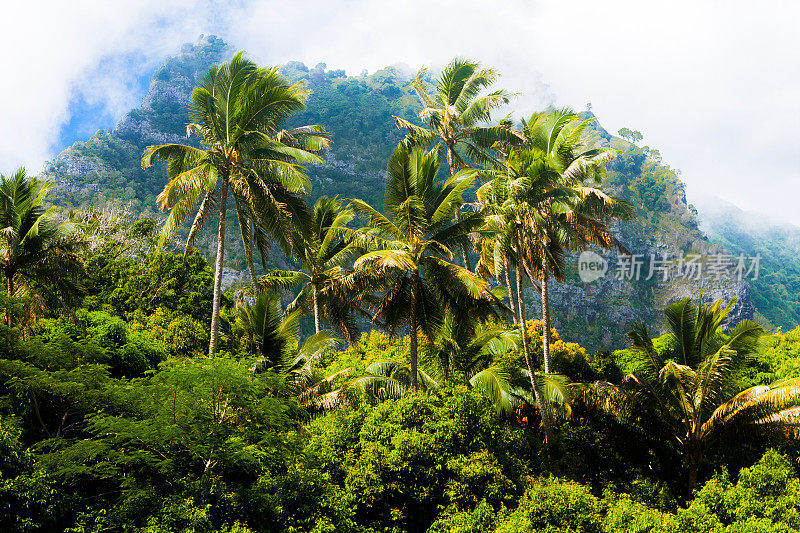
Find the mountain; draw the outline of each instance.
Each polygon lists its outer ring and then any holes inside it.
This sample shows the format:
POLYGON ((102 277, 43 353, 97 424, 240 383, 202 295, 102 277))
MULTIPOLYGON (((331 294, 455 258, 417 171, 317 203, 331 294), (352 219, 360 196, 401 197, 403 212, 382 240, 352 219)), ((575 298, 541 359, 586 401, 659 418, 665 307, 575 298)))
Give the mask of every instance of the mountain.
MULTIPOLYGON (((570 258, 567 280, 552 285, 554 324, 566 339, 578 340, 589 348, 607 348, 623 346, 631 320, 642 320, 654 325, 660 324, 660 307, 677 298, 704 293, 708 299, 737 297, 733 319, 752 317, 755 311, 748 280, 714 279, 663 280, 656 276, 647 279, 649 258, 667 256, 673 261, 684 254, 700 254, 707 258, 723 252, 723 246, 710 241, 699 228, 697 214, 686 202, 685 190, 677 172, 661 161, 656 150, 638 146, 607 133, 596 121, 591 133, 595 144, 614 147, 621 152, 611 163, 604 187, 615 195, 629 200, 636 207, 637 219, 619 225, 614 231, 636 257, 647 259, 641 279, 618 279, 613 275, 626 260, 615 254, 603 254, 609 267, 605 276, 590 282, 580 281, 577 256, 570 258)), ((76 142, 47 165, 45 174, 58 183, 55 203, 62 207, 122 205, 135 216, 158 216, 154 200, 166 181, 163 166, 142 171, 139 160, 146 145, 174 141, 186 142, 187 104, 192 87, 211 65, 232 56, 234 49, 212 35, 187 45, 155 72, 141 106, 129 112, 112 131, 99 131, 85 142, 76 142)), ((373 73, 348 76, 344 71, 327 69, 323 62, 312 68, 298 62, 289 62, 280 71, 292 81, 304 81, 312 91, 305 110, 294 117, 290 125, 323 124, 332 133, 333 145, 326 155, 327 165, 309 168, 313 186, 310 200, 322 195, 361 198, 381 208, 387 158, 404 133, 395 127, 392 114, 415 121, 419 103, 408 85, 412 74, 403 66, 391 66, 373 73)), ((233 218, 229 227, 229 268, 245 268, 233 218)), ((198 247, 208 255, 213 254, 213 232, 207 232, 198 242, 198 247)), ((532 292, 528 296, 532 316, 538 313, 538 296, 532 292)))
POLYGON ((767 215, 745 211, 719 199, 705 198, 697 203, 701 221, 701 227, 713 242, 718 243, 734 254, 742 254, 760 257, 759 277, 751 282, 754 303, 759 312, 774 326, 789 330, 800 323, 800 227, 771 220, 767 215))

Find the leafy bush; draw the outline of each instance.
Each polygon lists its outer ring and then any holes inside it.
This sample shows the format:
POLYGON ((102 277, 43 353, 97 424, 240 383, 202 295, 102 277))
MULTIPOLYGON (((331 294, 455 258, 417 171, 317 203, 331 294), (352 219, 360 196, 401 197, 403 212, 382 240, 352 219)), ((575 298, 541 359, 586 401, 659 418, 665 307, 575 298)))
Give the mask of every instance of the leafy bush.
POLYGON ((603 502, 589 492, 585 486, 569 481, 561 481, 554 478, 532 481, 517 508, 496 529, 496 533, 521 533, 533 531, 553 533, 557 532, 596 533, 602 532, 603 502))
POLYGON ((739 521, 743 522, 753 519, 765 519, 795 529, 800 529, 800 482, 792 465, 786 458, 774 450, 768 450, 758 463, 751 467, 742 469, 737 482, 734 486, 724 475, 719 475, 707 483, 697 494, 697 501, 702 502, 715 512, 724 523, 731 524, 739 521))
MULTIPOLYGON (((445 389, 437 396, 412 394, 396 401, 387 401, 375 406, 333 413, 316 420, 311 427, 312 437, 306 449, 309 461, 330 473, 332 481, 342 486, 344 500, 355 509, 356 520, 366 526, 378 528, 387 524, 406 530, 423 530, 433 522, 441 508, 449 508, 451 513, 470 509, 480 502, 497 509, 503 505, 510 505, 521 491, 521 477, 528 467, 517 452, 522 449, 535 450, 535 446, 521 431, 499 424, 496 412, 480 394, 463 388, 445 389)), ((534 456, 525 453, 527 461, 534 456)))

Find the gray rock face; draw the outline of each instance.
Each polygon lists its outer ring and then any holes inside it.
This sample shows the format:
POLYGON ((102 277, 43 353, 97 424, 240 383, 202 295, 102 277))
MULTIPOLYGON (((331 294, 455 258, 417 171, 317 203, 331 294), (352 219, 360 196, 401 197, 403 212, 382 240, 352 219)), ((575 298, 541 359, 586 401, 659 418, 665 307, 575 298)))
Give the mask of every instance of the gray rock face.
MULTIPOLYGON (((653 333, 665 333, 662 310, 667 304, 687 297, 697 299, 701 294, 705 302, 736 300, 726 321, 726 325, 734 324, 743 319, 753 319, 756 310, 753 300, 749 279, 723 278, 718 279, 709 275, 702 275, 697 279, 685 279, 676 277, 666 280, 656 273, 648 280, 649 271, 645 264, 638 280, 621 279, 617 276, 619 256, 609 256, 609 269, 605 276, 590 282, 581 282, 576 275, 568 276, 565 282, 550 282, 550 304, 554 327, 561 332, 565 340, 580 340, 589 349, 614 349, 624 346, 627 341, 627 334, 633 322, 644 322, 653 333)), ((538 318, 541 311, 540 296, 535 290, 528 297, 532 314, 538 318)), ((566 262, 577 265, 577 255, 573 253, 566 262)), ((661 253, 666 253, 663 246, 659 246, 661 253)))
POLYGON ((58 172, 73 176, 79 176, 88 174, 94 172, 101 172, 114 170, 101 158, 82 155, 72 151, 64 151, 57 156, 55 160, 54 165, 58 172))
POLYGON ((114 133, 122 137, 137 137, 146 140, 150 144, 186 143, 187 139, 186 135, 171 133, 160 131, 151 124, 149 120, 136 117, 128 113, 120 122, 114 131, 114 133))

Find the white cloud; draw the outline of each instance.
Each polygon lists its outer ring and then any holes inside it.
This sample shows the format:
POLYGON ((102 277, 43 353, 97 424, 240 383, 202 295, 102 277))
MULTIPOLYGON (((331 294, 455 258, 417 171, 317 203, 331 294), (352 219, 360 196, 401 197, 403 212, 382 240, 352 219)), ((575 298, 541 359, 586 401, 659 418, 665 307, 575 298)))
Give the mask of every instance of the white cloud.
POLYGON ((638 0, 610 1, 493 2, 465 0, 375 2, 370 0, 215 3, 197 0, 159 1, 16 3, 0 23, 0 46, 6 82, 0 86, 0 97, 6 104, 0 126, 0 167, 4 172, 23 162, 37 169, 52 152, 52 144, 66 116, 69 100, 76 90, 103 100, 119 116, 137 98, 123 73, 96 68, 102 59, 135 53, 146 63, 177 51, 181 42, 192 41, 201 33, 216 33, 265 64, 297 59, 312 65, 319 62, 354 73, 398 62, 439 67, 456 55, 473 57, 500 70, 504 88, 523 93, 514 107, 528 112, 554 97, 557 104, 582 108, 589 100, 607 130, 632 127, 645 134, 644 143, 657 148, 671 165, 682 169, 690 194, 713 193, 749 209, 781 213, 800 224, 794 200, 800 190, 800 150, 796 139, 800 121, 797 104, 800 99, 800 34, 795 27, 800 5, 789 1, 699 1, 645 2, 638 0))

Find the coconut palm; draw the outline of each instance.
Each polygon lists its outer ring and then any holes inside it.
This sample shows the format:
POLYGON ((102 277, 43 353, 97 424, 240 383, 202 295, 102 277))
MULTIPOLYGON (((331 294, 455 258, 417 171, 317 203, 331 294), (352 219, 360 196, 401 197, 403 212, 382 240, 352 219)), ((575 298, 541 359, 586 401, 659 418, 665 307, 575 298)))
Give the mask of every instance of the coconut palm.
POLYGON ((451 221, 462 202, 462 193, 472 185, 475 175, 472 170, 461 170, 443 181, 435 181, 440 167, 435 149, 428 152, 418 146, 411 147, 401 142, 389 159, 384 206, 388 213, 387 217, 361 200, 351 200, 353 208, 368 220, 369 227, 359 233, 359 239, 371 250, 356 261, 353 268, 357 274, 384 282, 384 288, 374 316, 393 332, 399 327, 408 327, 411 339, 410 356, 410 388, 417 388, 418 356, 418 332, 422 332, 432 339, 442 320, 445 308, 465 309, 495 300, 488 290, 488 283, 469 271, 452 263, 452 246, 465 244, 468 234, 484 224, 481 213, 471 213, 455 224, 451 221))
MULTIPOLYGON (((558 176, 551 173, 540 173, 525 172, 531 161, 531 152, 512 152, 504 166, 496 166, 492 174, 492 179, 478 189, 477 196, 480 203, 485 206, 487 224, 491 227, 502 228, 500 232, 495 234, 500 250, 492 255, 505 257, 515 256, 517 260, 516 277, 516 289, 518 301, 516 305, 517 317, 522 343, 522 349, 531 386, 542 420, 545 442, 552 438, 552 422, 545 397, 533 366, 526 325, 525 277, 535 284, 537 277, 532 269, 537 262, 533 259, 541 257, 539 246, 544 240, 531 236, 541 229, 535 208, 537 204, 572 197, 573 191, 560 185, 558 176)), ((550 255, 557 255, 558 249, 550 250, 550 255)))
POLYGON ((664 311, 669 338, 669 350, 662 352, 657 351, 645 325, 636 324, 630 334, 639 367, 619 385, 601 383, 597 385, 606 407, 622 419, 637 426, 649 435, 663 435, 679 449, 688 470, 688 486, 690 493, 696 487, 698 470, 708 447, 736 433, 752 431, 774 431, 796 435, 800 426, 800 378, 769 385, 740 390, 739 379, 757 348, 758 340, 763 333, 761 326, 749 320, 741 321, 725 333, 721 327, 735 300, 723 307, 721 299, 709 305, 704 303, 701 297, 696 305, 688 298, 670 304, 664 311))
POLYGON ((551 275, 557 279, 563 278, 563 260, 566 250, 586 249, 590 244, 627 253, 626 249, 613 235, 608 224, 613 219, 629 219, 634 213, 629 203, 611 197, 592 185, 600 184, 605 174, 604 164, 616 155, 617 151, 609 148, 587 146, 584 133, 595 118, 582 119, 567 107, 533 114, 523 127, 525 141, 512 149, 507 164, 516 177, 537 176, 545 179, 520 182, 517 191, 518 200, 527 203, 533 218, 532 236, 539 241, 537 257, 532 255, 531 267, 538 267, 542 303, 543 343, 545 373, 551 372, 549 351, 550 339, 549 279, 551 275), (562 191, 556 196, 543 194, 536 188, 528 190, 526 184, 549 183, 562 191))
POLYGON ((272 270, 259 279, 259 284, 265 287, 278 287, 295 286, 298 282, 303 284, 294 302, 287 307, 287 311, 301 309, 304 313, 313 312, 316 333, 320 333, 323 317, 340 330, 350 344, 356 335, 356 327, 353 320, 353 308, 358 306, 358 295, 343 284, 341 279, 349 273, 344 269, 359 250, 343 233, 347 225, 355 216, 354 210, 344 206, 338 198, 321 197, 316 203, 306 230, 294 236, 294 255, 300 263, 302 270, 272 270))
POLYGON ((321 126, 309 126, 285 130, 280 127, 291 114, 303 108, 307 92, 298 84, 290 85, 274 68, 261 69, 239 53, 227 63, 211 69, 191 96, 190 117, 193 122, 187 128, 187 133, 200 135, 202 148, 179 144, 170 144, 148 147, 142 160, 143 167, 148 167, 159 159, 166 160, 169 181, 157 199, 161 208, 171 210, 161 233, 165 237, 177 231, 189 215, 196 211, 186 242, 187 253, 215 208, 218 213, 218 233, 210 345, 209 352, 213 355, 217 351, 222 274, 224 264, 226 219, 229 189, 232 195, 251 278, 255 281, 253 250, 254 243, 262 253, 262 262, 271 237, 287 251, 291 248, 291 239, 307 210, 301 196, 308 187, 308 179, 301 164, 323 162, 311 152, 327 146, 327 138, 321 126))
POLYGON ((484 277, 493 277, 505 285, 512 317, 513 324, 518 322, 517 304, 511 280, 511 267, 518 267, 518 260, 514 243, 516 239, 515 227, 510 221, 507 208, 510 197, 510 189, 504 167, 496 167, 496 171, 484 172, 491 179, 476 191, 476 204, 486 215, 485 233, 481 235, 478 245, 479 260, 475 272, 484 277))
MULTIPOLYGON (((10 176, 0 175, 0 230, 2 234, 0 241, 0 269, 4 273, 6 282, 6 295, 8 299, 24 294, 31 296, 41 307, 48 304, 57 305, 74 300, 81 292, 80 280, 83 273, 83 266, 78 256, 79 241, 72 237, 76 224, 65 222, 57 222, 51 209, 44 209, 44 199, 53 183, 27 176, 23 167, 10 176)), ((5 311, 5 323, 10 326, 13 322, 8 306, 5 311)))
MULTIPOLYGON (((476 164, 481 165, 493 161, 491 147, 498 142, 518 141, 522 138, 512 127, 510 121, 505 120, 496 125, 489 125, 492 110, 508 102, 510 94, 503 90, 496 90, 485 94, 481 93, 494 84, 498 76, 493 69, 481 69, 478 62, 457 58, 448 64, 434 81, 431 93, 425 80, 427 69, 421 68, 411 83, 423 106, 418 115, 425 126, 419 126, 399 117, 394 117, 397 127, 406 129, 408 138, 419 144, 425 145, 438 141, 444 146, 450 174, 454 175, 457 171, 476 164)), ((464 264, 467 269, 471 269, 465 245, 462 250, 464 264)), ((460 219, 460 213, 456 210, 455 216, 460 219)))

